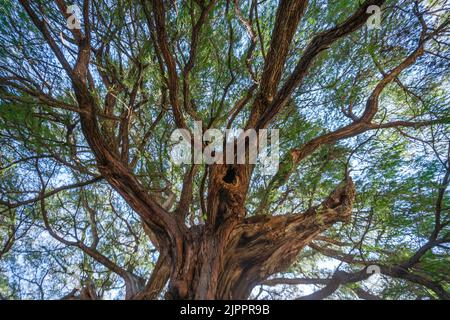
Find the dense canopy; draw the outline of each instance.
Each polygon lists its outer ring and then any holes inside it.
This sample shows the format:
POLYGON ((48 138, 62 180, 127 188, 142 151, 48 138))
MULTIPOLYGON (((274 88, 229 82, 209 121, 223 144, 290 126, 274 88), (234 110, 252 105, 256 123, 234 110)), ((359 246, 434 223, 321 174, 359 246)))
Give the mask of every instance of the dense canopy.
POLYGON ((450 77, 450 4, 445 0, 116 0, 0 0, 0 299, 442 299, 450 299, 450 194, 450 77), (271 175, 262 174, 261 164, 174 164, 171 153, 174 143, 169 137, 175 129, 193 130, 195 121, 205 129, 279 129, 280 169, 271 175))

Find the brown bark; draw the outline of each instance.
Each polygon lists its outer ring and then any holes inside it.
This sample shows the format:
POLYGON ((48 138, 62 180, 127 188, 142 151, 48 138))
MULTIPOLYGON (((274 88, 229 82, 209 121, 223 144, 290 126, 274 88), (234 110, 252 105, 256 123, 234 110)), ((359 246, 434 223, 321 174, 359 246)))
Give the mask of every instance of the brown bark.
POLYGON ((247 299, 255 285, 265 280, 271 275, 283 271, 291 265, 297 257, 299 252, 319 234, 334 224, 340 221, 345 222, 349 221, 354 194, 354 185, 349 179, 337 187, 322 204, 311 208, 303 213, 290 216, 258 216, 245 218, 234 212, 239 209, 238 203, 225 198, 220 199, 225 202, 218 207, 218 213, 224 216, 219 224, 210 221, 203 226, 195 226, 189 230, 190 240, 185 244, 186 252, 182 257, 171 258, 183 260, 183 266, 181 273, 171 275, 168 292, 165 298, 176 299, 247 299))

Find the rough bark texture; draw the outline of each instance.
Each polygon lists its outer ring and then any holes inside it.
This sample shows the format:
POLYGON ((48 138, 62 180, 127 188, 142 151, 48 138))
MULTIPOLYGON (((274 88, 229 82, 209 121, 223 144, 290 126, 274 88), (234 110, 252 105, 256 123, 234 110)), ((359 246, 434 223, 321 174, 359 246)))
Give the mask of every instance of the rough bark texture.
POLYGON ((273 274, 283 271, 295 261, 299 252, 319 234, 334 224, 340 221, 345 222, 349 221, 354 194, 354 187, 351 180, 347 180, 337 187, 323 203, 310 209, 306 212, 290 216, 258 216, 245 219, 241 213, 245 210, 237 205, 239 199, 229 199, 225 190, 234 189, 239 190, 238 185, 230 186, 224 181, 219 197, 218 214, 223 217, 219 224, 209 223, 201 227, 196 226, 189 231, 189 239, 185 244, 186 252, 180 257, 174 257, 175 261, 181 258, 183 266, 181 272, 170 278, 169 291, 165 297, 180 299, 246 299, 255 285, 263 281, 273 274))

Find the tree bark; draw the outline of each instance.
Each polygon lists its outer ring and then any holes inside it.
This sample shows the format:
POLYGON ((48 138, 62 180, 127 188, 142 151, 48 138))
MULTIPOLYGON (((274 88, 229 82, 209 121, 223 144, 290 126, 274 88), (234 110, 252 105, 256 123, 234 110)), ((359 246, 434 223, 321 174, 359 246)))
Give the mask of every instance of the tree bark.
POLYGON ((169 289, 166 295, 167 299, 244 299, 248 298, 254 286, 266 280, 269 276, 285 270, 294 262, 301 250, 313 240, 316 236, 336 223, 349 221, 354 197, 354 187, 351 179, 343 182, 319 205, 311 208, 303 213, 290 216, 257 216, 246 218, 239 216, 239 210, 244 211, 243 207, 237 207, 235 202, 225 196, 225 192, 218 192, 223 196, 219 211, 224 210, 220 214, 224 215, 220 224, 209 223, 189 229, 189 238, 185 245, 185 250, 181 256, 172 255, 171 260, 175 262, 180 261, 182 268, 172 268, 169 283, 169 289))

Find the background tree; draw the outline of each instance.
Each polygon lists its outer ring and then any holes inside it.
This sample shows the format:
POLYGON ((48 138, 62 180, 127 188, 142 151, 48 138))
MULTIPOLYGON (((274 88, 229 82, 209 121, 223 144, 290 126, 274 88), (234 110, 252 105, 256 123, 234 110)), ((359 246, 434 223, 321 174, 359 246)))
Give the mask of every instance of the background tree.
POLYGON ((449 96, 449 6, 446 1, 330 1, 322 0, 238 1, 86 0, 75 2, 81 10, 80 29, 68 28, 74 19, 66 1, 1 0, 0 97, 0 298, 43 298, 212 299, 278 298, 449 299, 449 197, 447 189, 450 181, 449 96), (271 177, 262 175, 260 165, 172 165, 170 134, 177 128, 192 130, 194 121, 201 121, 203 128, 280 129, 281 159, 279 171, 271 177), (367 30, 372 4, 383 8, 380 30, 367 30), (370 276, 374 265, 382 275, 376 282, 370 276))

